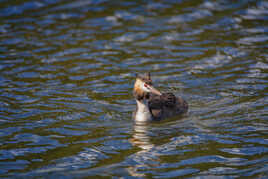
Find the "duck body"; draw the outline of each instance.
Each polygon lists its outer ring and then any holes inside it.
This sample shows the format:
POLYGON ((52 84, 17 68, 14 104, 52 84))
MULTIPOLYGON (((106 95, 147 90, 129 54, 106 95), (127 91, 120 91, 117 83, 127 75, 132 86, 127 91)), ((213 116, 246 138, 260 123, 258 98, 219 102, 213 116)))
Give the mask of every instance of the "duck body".
POLYGON ((153 118, 153 120, 162 120, 166 118, 168 118, 186 113, 188 110, 188 105, 186 101, 182 98, 180 97, 176 97, 174 94, 170 93, 162 93, 162 95, 160 96, 156 95, 152 95, 149 100, 149 106, 148 106, 152 114, 153 118))
POLYGON ((188 110, 188 105, 186 101, 184 99, 180 97, 176 97, 174 94, 170 93, 162 93, 154 88, 152 85, 152 82, 150 77, 150 73, 149 73, 144 77, 137 76, 136 81, 134 87, 133 93, 136 100, 137 105, 136 109, 133 114, 133 117, 135 121, 144 121, 142 122, 151 121, 159 121, 168 118, 186 113, 188 110))

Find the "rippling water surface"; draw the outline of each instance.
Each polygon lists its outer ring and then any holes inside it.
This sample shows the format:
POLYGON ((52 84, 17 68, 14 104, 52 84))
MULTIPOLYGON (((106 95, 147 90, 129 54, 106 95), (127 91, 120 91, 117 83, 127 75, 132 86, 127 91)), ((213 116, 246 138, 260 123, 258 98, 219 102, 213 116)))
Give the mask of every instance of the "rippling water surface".
POLYGON ((13 1, 1 0, 0 7, 0 177, 77 177, 100 176, 151 178, 183 177, 190 178, 224 178, 251 177, 268 178, 268 54, 268 1, 255 1, 246 0, 242 1, 213 0, 195 1, 160 1, 152 0, 148 1, 68 0, 13 1), (131 115, 136 106, 132 94, 135 73, 152 72, 155 86, 162 91, 170 91, 185 98, 190 106, 189 112, 185 117, 149 124, 134 124, 131 115))

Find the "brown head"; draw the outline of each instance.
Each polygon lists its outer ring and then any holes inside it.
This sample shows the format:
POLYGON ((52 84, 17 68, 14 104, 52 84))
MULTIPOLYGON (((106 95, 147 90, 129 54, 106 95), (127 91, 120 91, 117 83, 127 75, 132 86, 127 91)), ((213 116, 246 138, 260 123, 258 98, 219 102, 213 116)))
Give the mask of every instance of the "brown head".
POLYGON ((137 75, 136 77, 136 81, 135 81, 133 93, 135 98, 138 100, 147 99, 149 98, 149 94, 152 93, 157 95, 161 95, 161 92, 156 89, 152 86, 152 81, 150 75, 150 73, 145 74, 147 75, 140 76, 142 75, 137 75))

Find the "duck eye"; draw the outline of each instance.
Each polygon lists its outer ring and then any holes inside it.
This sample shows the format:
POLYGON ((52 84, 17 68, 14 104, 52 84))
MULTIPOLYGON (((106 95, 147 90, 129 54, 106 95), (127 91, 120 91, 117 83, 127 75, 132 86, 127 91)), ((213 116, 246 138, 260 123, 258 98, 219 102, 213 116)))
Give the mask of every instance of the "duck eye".
POLYGON ((150 90, 150 86, 146 83, 144 83, 144 87, 148 89, 149 90, 150 90))

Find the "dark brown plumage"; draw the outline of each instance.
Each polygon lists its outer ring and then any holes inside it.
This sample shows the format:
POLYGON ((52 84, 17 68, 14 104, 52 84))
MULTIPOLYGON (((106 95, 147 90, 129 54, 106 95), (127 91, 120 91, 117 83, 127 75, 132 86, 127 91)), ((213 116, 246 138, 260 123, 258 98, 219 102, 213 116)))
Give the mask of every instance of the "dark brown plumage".
POLYGON ((180 97, 176 97, 174 94, 170 93, 162 93, 162 95, 161 96, 155 95, 150 95, 149 102, 149 108, 152 114, 154 120, 161 120, 165 118, 167 118, 185 113, 188 111, 188 105, 186 101, 180 97))

